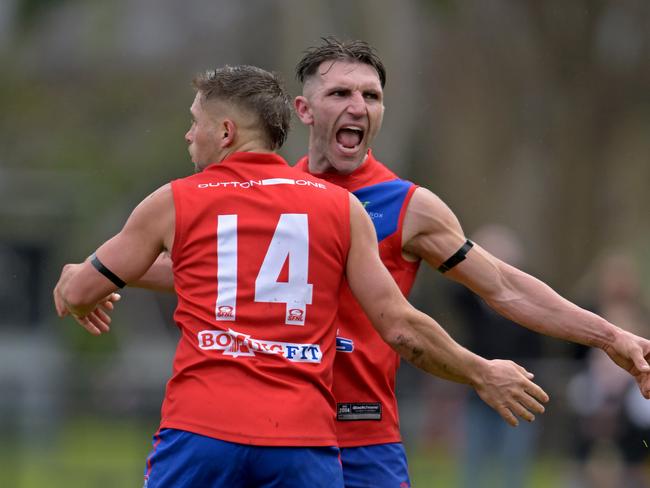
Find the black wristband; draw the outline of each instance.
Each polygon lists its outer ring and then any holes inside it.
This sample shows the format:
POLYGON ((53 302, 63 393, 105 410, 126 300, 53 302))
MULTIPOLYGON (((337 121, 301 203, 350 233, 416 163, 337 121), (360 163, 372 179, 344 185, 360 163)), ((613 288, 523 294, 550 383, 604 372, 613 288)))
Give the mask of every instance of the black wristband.
POLYGON ((108 279, 116 286, 119 288, 122 288, 127 284, 105 266, 98 258, 94 252, 90 257, 90 262, 94 267, 98 271, 102 274, 108 279))
POLYGON ((448 259, 438 267, 438 272, 445 273, 464 260, 468 251, 473 247, 473 243, 469 240, 466 240, 462 247, 448 259))

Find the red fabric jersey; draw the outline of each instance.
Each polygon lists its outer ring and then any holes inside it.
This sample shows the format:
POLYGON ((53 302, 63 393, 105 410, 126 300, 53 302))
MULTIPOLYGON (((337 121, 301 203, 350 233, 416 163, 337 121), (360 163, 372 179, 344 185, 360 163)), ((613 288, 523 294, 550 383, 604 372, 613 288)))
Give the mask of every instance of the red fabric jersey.
POLYGON ((336 445, 334 400, 331 392, 332 366, 335 354, 335 315, 350 242, 349 197, 346 191, 288 166, 284 160, 275 154, 235 153, 219 164, 211 165, 201 173, 171 182, 177 221, 172 256, 178 305, 174 317, 181 334, 163 404, 161 428, 175 428, 238 443, 279 446, 309 446, 336 445))
MULTIPOLYGON (((337 405, 337 434, 340 447, 352 447, 401 441, 395 389, 395 379, 400 357, 379 336, 346 284, 342 287, 337 322, 337 353, 334 368, 334 381, 333 390, 337 405)), ((369 150, 367 160, 351 174, 322 173, 317 176, 353 192, 364 205, 374 223, 377 232, 381 259, 405 296, 410 292, 420 263, 405 260, 402 255, 402 236, 403 220, 409 202, 417 186, 399 178, 381 163, 377 161, 369 150)), ((296 167, 309 173, 307 156, 298 162, 296 167)))

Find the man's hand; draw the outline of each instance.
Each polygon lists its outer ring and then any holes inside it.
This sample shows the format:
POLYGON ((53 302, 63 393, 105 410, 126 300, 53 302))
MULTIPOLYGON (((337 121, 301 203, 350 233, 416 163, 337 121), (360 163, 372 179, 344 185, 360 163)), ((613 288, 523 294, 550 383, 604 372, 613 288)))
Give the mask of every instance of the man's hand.
POLYGON ((60 277, 53 291, 54 304, 58 316, 62 318, 70 314, 64 296, 64 290, 70 280, 78 271, 81 266, 81 263, 74 264, 70 263, 63 266, 60 277))
POLYGON ((650 341, 626 331, 619 329, 613 342, 603 347, 603 349, 616 364, 631 374, 636 380, 642 395, 647 399, 650 399, 650 366, 648 362, 650 358, 650 341))
POLYGON ((492 360, 487 362, 489 366, 482 371, 477 382, 473 385, 481 399, 498 412, 506 422, 513 426, 518 426, 518 417, 531 422, 535 419, 535 414, 542 414, 546 410, 542 404, 549 401, 549 396, 537 385, 531 381, 534 375, 512 361, 504 360, 492 360))
POLYGON ((94 310, 84 317, 80 317, 74 314, 71 314, 77 323, 86 329, 90 333, 94 335, 99 335, 110 331, 110 324, 112 320, 110 316, 107 312, 111 312, 114 308, 114 303, 120 300, 121 296, 116 293, 112 293, 94 309, 94 310))
POLYGON ((63 295, 63 290, 66 284, 69 280, 78 270, 81 264, 66 264, 63 268, 60 279, 54 289, 53 294, 56 311, 58 316, 62 318, 71 315, 79 325, 83 327, 90 333, 94 335, 99 335, 110 331, 111 318, 109 314, 114 308, 114 303, 118 301, 121 297, 118 293, 112 293, 98 303, 97 307, 85 316, 80 316, 73 313, 67 308, 63 295))

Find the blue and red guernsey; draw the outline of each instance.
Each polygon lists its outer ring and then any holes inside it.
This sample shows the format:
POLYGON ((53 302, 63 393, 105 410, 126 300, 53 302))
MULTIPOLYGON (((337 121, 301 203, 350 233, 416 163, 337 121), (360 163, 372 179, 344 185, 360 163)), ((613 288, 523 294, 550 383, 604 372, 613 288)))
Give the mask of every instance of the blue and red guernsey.
POLYGON ((162 409, 161 428, 175 428, 223 440, 247 444, 277 446, 336 446, 335 402, 331 392, 332 366, 335 356, 336 312, 349 246, 349 195, 345 190, 292 168, 276 154, 235 153, 220 163, 209 166, 203 172, 172 182, 177 226, 171 253, 178 304, 174 317, 181 333, 162 409))
MULTIPOLYGON (((345 283, 342 288, 337 321, 337 355, 334 367, 334 383, 333 390, 337 405, 337 433, 340 447, 352 447, 401 441, 395 389, 395 380, 400 358, 380 337, 345 283)), ((377 234, 381 259, 395 280, 403 294, 407 296, 412 287, 420 263, 404 259, 402 252, 402 230, 406 209, 417 186, 400 178, 373 157, 370 150, 366 159, 362 165, 350 174, 322 173, 318 177, 349 190, 361 201, 373 221, 377 234)), ((309 173, 307 157, 298 162, 296 167, 309 173)))

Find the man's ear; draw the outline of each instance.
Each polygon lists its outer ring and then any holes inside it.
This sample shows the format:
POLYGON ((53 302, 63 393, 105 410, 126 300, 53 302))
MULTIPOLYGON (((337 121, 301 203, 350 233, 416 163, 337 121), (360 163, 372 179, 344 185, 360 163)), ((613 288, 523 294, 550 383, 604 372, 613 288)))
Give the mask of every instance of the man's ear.
POLYGON ((219 138, 221 148, 226 148, 231 146, 234 144, 237 134, 237 127, 234 121, 230 119, 224 119, 221 125, 221 134, 217 134, 218 140, 219 138))
POLYGON ((294 101, 294 107, 297 115, 301 122, 306 125, 312 125, 314 121, 310 105, 306 97, 302 96, 297 96, 294 101))

